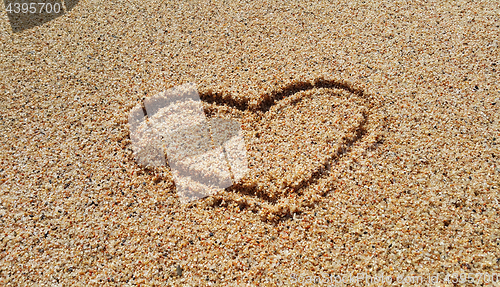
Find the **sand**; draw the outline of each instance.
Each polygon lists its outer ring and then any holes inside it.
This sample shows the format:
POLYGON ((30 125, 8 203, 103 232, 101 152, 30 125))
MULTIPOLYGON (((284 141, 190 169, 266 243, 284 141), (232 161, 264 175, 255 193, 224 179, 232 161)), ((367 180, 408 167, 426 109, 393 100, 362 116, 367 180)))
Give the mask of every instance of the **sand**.
POLYGON ((0 286, 48 285, 61 286, 236 286, 315 285, 307 281, 316 276, 321 287, 341 278, 364 278, 350 283, 365 286, 377 275, 397 283, 407 280, 408 285, 430 285, 428 275, 438 275, 439 285, 454 285, 452 273, 471 275, 475 283, 489 283, 491 273, 500 274, 499 149, 500 134, 499 43, 500 4, 494 1, 454 2, 297 1, 277 2, 259 1, 80 1, 66 14, 38 26, 13 34, 4 7, 0 14, 0 286), (239 120, 244 131, 251 173, 239 183, 213 196, 186 204, 180 204, 172 178, 167 167, 144 168, 134 161, 127 120, 131 109, 148 97, 184 83, 196 83, 207 115, 239 120), (345 119, 329 126, 329 118, 345 119), (310 139, 317 142, 317 150, 306 143, 310 139), (326 126, 322 133, 312 132, 326 126))

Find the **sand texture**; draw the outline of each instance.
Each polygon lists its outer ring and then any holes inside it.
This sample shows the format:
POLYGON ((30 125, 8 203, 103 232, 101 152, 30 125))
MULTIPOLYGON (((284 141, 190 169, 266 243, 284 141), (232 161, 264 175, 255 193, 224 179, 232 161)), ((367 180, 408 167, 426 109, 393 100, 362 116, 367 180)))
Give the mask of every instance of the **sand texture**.
MULTIPOLYGON (((446 274, 500 274, 500 88, 499 81, 500 3, 496 1, 104 1, 66 1, 68 12, 40 25, 13 31, 4 8, 0 3, 0 286, 327 286, 326 277, 364 274, 389 276, 398 286, 397 277, 439 274, 439 286, 453 286, 453 282, 444 282, 446 274), (165 146, 177 165, 171 170, 160 153, 144 137, 150 130, 138 119, 133 127, 128 122, 165 90, 194 82, 206 118, 192 125, 201 132, 219 134, 200 148, 222 147, 233 134, 239 139, 228 143, 237 151, 231 154, 221 149, 201 158, 188 158, 165 146), (215 185, 195 187, 210 196, 183 204, 176 191, 175 179, 190 181, 180 170, 203 174, 202 164, 218 161, 223 153, 235 166, 214 165, 208 176, 215 185), (133 146, 138 144, 154 164, 147 166, 138 161, 133 146), (317 285, 307 281, 312 276, 322 277, 317 285), (136 138, 130 128, 142 132, 136 138)), ((195 129, 172 135, 172 142, 186 138, 195 129)), ((417 286, 437 285, 426 282, 408 283, 417 286)), ((475 283, 493 284, 476 276, 475 283)), ((198 112, 201 107, 187 102, 198 112)), ((366 281, 350 284, 365 286, 366 281)))

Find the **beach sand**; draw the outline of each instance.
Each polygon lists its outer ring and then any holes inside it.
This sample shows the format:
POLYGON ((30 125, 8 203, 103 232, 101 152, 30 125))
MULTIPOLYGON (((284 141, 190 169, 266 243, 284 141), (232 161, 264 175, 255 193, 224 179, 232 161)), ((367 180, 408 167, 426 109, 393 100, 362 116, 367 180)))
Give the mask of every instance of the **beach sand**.
POLYGON ((489 282, 479 273, 500 274, 500 231, 499 182, 500 174, 499 3, 494 1, 385 1, 171 1, 81 1, 63 16, 14 34, 4 8, 0 14, 0 286, 136 286, 309 286, 312 276, 317 276, 321 287, 336 276, 361 276, 358 285, 369 285, 362 274, 383 275, 394 283, 406 279, 409 285, 433 285, 414 276, 439 275, 439 283, 444 285, 447 273, 474 274, 476 282, 489 282), (184 83, 196 83, 207 115, 239 120, 244 131, 251 172, 241 182, 213 196, 186 204, 180 204, 171 175, 167 167, 147 168, 137 165, 132 152, 128 122, 129 111, 148 97, 184 83), (340 117, 336 125, 327 126, 329 118, 340 117), (304 142, 314 137, 316 149, 304 142), (286 102, 294 97, 303 105, 286 102), (296 118, 296 126, 286 119, 296 118))

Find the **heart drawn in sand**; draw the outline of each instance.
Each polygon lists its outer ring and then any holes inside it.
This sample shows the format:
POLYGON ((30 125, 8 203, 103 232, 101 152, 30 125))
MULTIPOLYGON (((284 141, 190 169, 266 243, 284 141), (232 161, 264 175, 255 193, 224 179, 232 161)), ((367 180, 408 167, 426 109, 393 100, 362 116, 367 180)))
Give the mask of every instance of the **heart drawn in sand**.
POLYGON ((251 103, 245 99, 236 99, 220 93, 208 92, 198 94, 194 84, 179 86, 145 100, 143 106, 138 106, 132 110, 130 118, 131 137, 137 162, 144 166, 156 166, 169 165, 181 202, 187 202, 212 195, 219 198, 214 201, 233 200, 243 206, 258 206, 284 214, 295 211, 285 206, 290 206, 290 198, 297 202, 308 194, 303 193, 311 184, 328 175, 330 168, 347 152, 353 144, 363 139, 372 106, 368 96, 342 82, 317 79, 310 82, 295 82, 261 98, 251 103))

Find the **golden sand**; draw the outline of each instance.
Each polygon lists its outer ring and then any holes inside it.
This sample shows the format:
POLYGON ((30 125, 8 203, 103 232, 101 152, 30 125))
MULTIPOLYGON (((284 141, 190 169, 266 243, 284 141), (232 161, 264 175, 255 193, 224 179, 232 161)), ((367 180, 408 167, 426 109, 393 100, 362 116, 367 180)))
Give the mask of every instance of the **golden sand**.
POLYGON ((248 1, 83 1, 63 16, 33 28, 13 34, 4 7, 0 15, 0 286, 37 285, 86 286, 90 285, 241 286, 307 285, 308 276, 382 275, 392 278, 437 274, 443 286, 447 274, 472 274, 477 282, 489 283, 478 274, 500 274, 499 149, 500 134, 499 43, 500 3, 493 1, 412 2, 336 1, 248 1), (170 172, 167 167, 144 168, 134 161, 127 122, 130 111, 145 99, 174 86, 196 82, 207 116, 239 120, 244 132, 251 172, 240 182, 218 194, 186 205, 179 202, 170 172))

